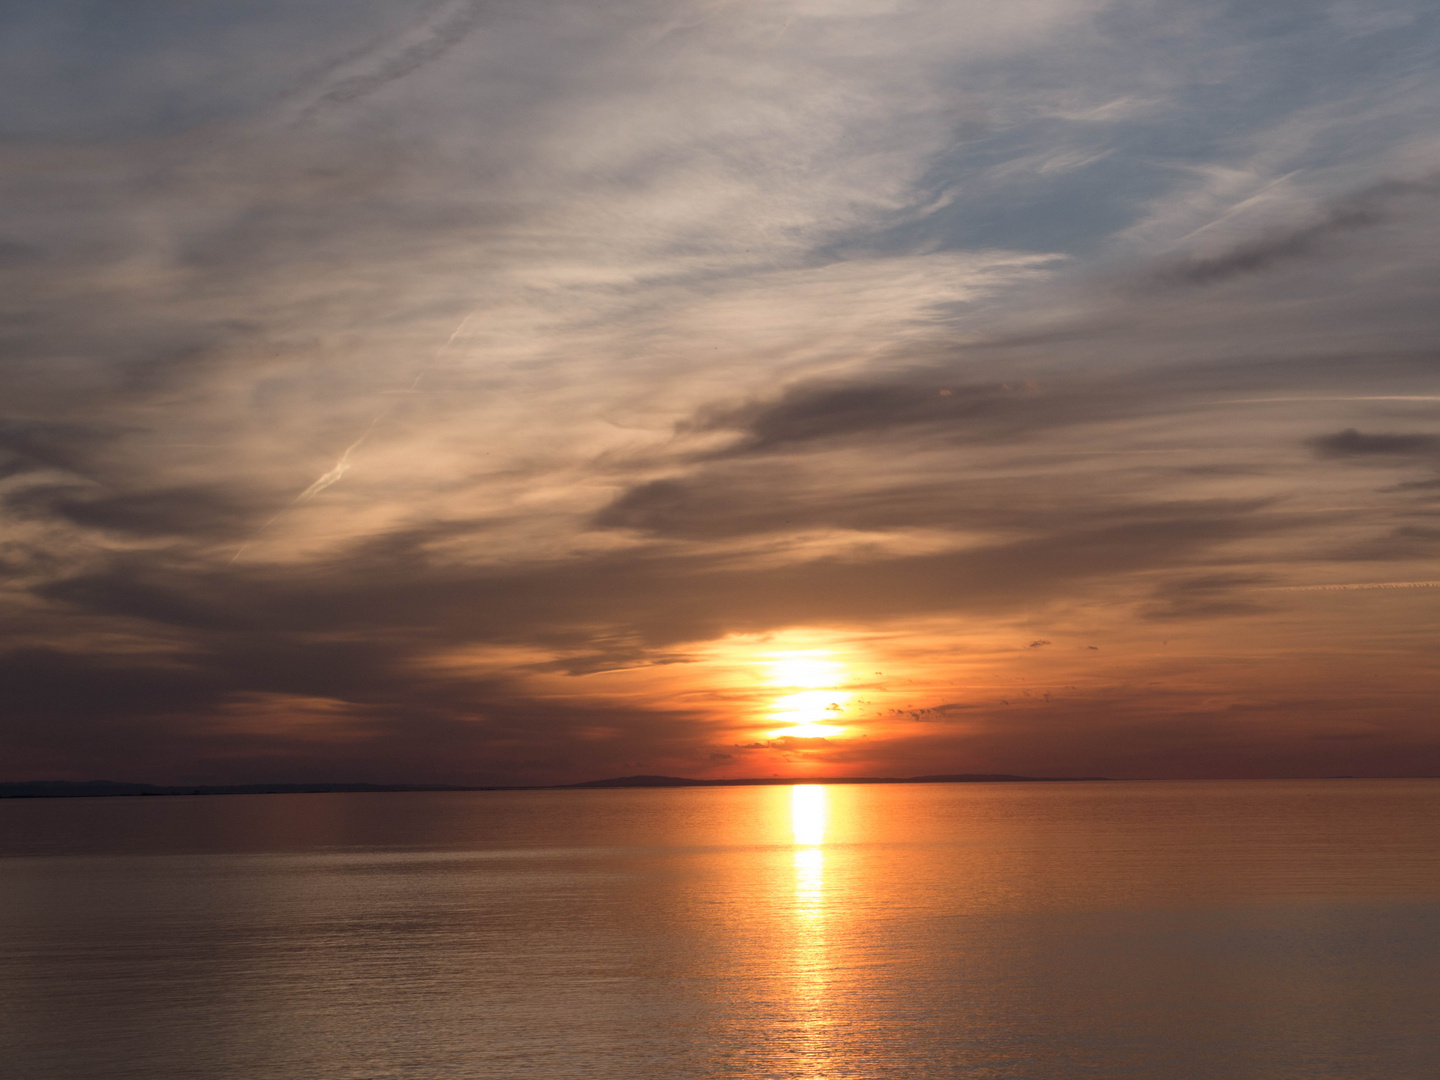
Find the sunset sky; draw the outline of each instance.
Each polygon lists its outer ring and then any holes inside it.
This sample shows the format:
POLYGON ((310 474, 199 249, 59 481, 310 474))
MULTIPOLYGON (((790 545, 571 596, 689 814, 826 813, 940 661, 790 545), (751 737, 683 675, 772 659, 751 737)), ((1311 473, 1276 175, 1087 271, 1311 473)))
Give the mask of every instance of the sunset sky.
POLYGON ((1440 11, 1418 0, 1132 0, 494 0, 15 0, 0 15, 0 293, 4 655, 0 655, 0 779, 558 783, 637 773, 709 777, 1006 773, 1162 777, 1440 774, 1440 11))

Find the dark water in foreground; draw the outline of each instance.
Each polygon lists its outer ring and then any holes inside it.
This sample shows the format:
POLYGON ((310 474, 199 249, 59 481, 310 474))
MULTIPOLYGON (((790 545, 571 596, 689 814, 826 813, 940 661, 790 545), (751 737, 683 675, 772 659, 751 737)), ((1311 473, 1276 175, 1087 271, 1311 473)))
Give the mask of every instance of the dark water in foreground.
POLYGON ((12 1080, 460 1078, 908 1077, 1434 1080, 1440 1076, 1440 781, 1282 781, 236 796, 8 801, 0 804, 0 1070, 12 1080))

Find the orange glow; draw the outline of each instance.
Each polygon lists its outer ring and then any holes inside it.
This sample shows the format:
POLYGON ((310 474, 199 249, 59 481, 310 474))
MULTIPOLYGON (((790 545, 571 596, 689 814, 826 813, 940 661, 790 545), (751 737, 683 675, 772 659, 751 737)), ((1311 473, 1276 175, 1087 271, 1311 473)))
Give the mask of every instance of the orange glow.
POLYGON ((818 846, 824 843, 827 817, 827 793, 824 785, 797 785, 792 788, 791 810, 792 830, 795 845, 818 846))
POLYGON ((796 1028, 810 1060, 823 1063, 831 1056, 829 992, 831 961, 828 948, 824 842, 827 822, 828 792, 822 785, 797 785, 791 788, 791 823, 795 846, 793 853, 794 889, 794 919, 792 943, 793 967, 791 1005, 798 1022, 796 1028))
MULTIPOLYGON (((625 665, 578 675, 556 670, 557 654, 515 648, 455 651, 439 669, 466 677, 523 668, 530 693, 560 703, 587 701, 622 710, 647 700, 706 718, 709 766, 694 752, 655 762, 656 772, 687 776, 805 775, 840 771, 838 754, 844 754, 843 770, 857 775, 894 770, 922 773, 929 765, 923 761, 894 765, 869 754, 889 754, 897 742, 916 735, 932 738, 967 729, 991 711, 1042 705, 1059 681, 1080 682, 1080 663, 1095 664, 1096 652, 1024 649, 1034 633, 1016 632, 1021 645, 996 649, 993 629, 963 626, 947 620, 908 621, 903 633, 887 628, 841 633, 821 627, 796 627, 777 634, 733 635, 686 652, 683 663, 625 665), (1065 659, 1073 666, 1041 683, 1041 664, 1057 669, 1065 659), (1001 662, 1026 668, 1013 674, 996 672, 1001 662), (1017 674, 1034 681, 1017 687, 1017 674)), ((603 751, 625 739, 621 726, 590 725, 577 730, 577 737, 603 751)))
POLYGON ((826 658, 826 654, 812 651, 783 653, 768 662, 772 674, 771 681, 774 685, 816 688, 832 686, 844 679, 846 672, 844 665, 826 658))
POLYGON ((788 726, 766 732, 767 737, 825 738, 842 734, 846 727, 828 722, 837 719, 843 714, 853 695, 835 688, 849 678, 845 665, 830 659, 828 653, 812 650, 776 654, 768 663, 771 673, 770 683, 778 689, 795 690, 772 699, 768 719, 788 726))
POLYGON ((846 729, 842 727, 814 724, 778 729, 766 732, 766 736, 773 739, 785 737, 794 738, 828 738, 842 734, 846 729))

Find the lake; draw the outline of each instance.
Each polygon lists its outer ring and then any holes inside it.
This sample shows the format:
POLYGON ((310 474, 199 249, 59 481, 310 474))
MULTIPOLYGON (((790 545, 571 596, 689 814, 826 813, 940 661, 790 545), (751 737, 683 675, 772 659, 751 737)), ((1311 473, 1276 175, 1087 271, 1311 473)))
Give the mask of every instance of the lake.
POLYGON ((1440 780, 1020 783, 5 800, 0 803, 0 1047, 6 1080, 464 1078, 1014 1078, 1136 1080, 1436 1080, 1440 1075, 1440 780))

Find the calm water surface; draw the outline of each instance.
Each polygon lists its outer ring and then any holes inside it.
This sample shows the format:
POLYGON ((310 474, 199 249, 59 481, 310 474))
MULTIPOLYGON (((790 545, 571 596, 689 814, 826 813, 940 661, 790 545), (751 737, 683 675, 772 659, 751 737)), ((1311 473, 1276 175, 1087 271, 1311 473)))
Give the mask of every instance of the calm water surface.
POLYGON ((1069 1078, 1237 1080, 1437 1080, 1440 1076, 1440 781, 1289 781, 767 788, 6 800, 0 806, 0 1071, 9 1080, 463 1078, 1069 1078))

